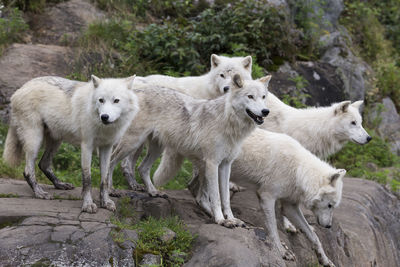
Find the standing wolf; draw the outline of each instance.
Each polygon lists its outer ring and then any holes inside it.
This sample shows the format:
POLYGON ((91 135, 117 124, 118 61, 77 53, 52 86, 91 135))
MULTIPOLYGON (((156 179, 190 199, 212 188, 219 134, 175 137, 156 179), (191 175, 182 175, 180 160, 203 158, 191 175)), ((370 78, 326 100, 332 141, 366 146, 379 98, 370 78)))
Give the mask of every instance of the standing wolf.
POLYGON ((299 142, 287 135, 257 129, 245 140, 242 146, 242 151, 232 166, 232 178, 248 180, 256 185, 261 208, 265 216, 265 223, 268 234, 279 249, 283 257, 290 260, 294 258, 294 254, 284 249, 279 238, 275 216, 275 204, 277 200, 281 201, 283 212, 307 237, 311 242, 321 264, 325 266, 335 266, 332 262, 328 259, 317 236, 304 217, 300 208, 301 204, 312 211, 316 217, 319 225, 327 228, 331 227, 334 208, 339 205, 342 193, 342 179, 347 171, 340 169, 335 169, 325 162, 318 158, 302 146, 299 142))
MULTIPOLYGON (((228 57, 212 54, 210 59, 211 65, 210 71, 206 74, 201 76, 197 76, 183 77, 179 78, 161 75, 152 75, 144 77, 136 77, 135 82, 135 88, 147 87, 150 85, 155 85, 168 87, 199 99, 213 99, 220 96, 229 91, 232 81, 232 79, 235 74, 239 74, 244 79, 251 79, 252 64, 252 60, 251 56, 241 57, 228 57)), ((136 153, 130 155, 122 161, 121 166, 123 173, 126 178, 131 189, 135 190, 142 187, 137 182, 135 178, 135 170, 136 162, 141 153, 142 149, 138 149, 136 153)), ((174 156, 167 148, 164 154, 174 156)), ((169 164, 172 159, 168 158, 170 162, 162 164, 169 164)))
POLYGON ((163 146, 168 146, 199 165, 204 166, 205 174, 205 187, 210 197, 211 212, 216 223, 229 227, 242 225, 244 223, 234 217, 230 207, 229 192, 229 181, 231 164, 239 152, 241 143, 254 129, 258 125, 263 123, 263 117, 267 116, 269 112, 265 105, 265 99, 267 92, 267 87, 262 82, 241 79, 240 75, 236 74, 233 78, 232 86, 228 93, 218 98, 211 100, 198 100, 174 90, 161 87, 151 87, 134 90, 139 99, 140 111, 135 119, 135 123, 131 125, 116 148, 113 152, 110 165, 109 180, 112 180, 112 171, 119 161, 137 149, 148 139, 150 144, 147 155, 139 169, 142 178, 149 193, 153 195, 159 194, 150 180, 150 169, 153 163, 161 153, 163 146), (221 209, 221 199, 223 211, 221 209))
MULTIPOLYGON (((302 205, 313 212, 317 219, 318 224, 327 228, 331 228, 333 211, 340 203, 342 191, 342 179, 347 171, 340 169, 335 169, 325 162, 321 160, 303 147, 298 141, 285 134, 271 132, 256 128, 243 142, 241 152, 232 165, 232 179, 237 181, 248 182, 255 187, 259 200, 261 208, 265 216, 265 225, 268 235, 277 247, 284 259, 291 260, 295 259, 293 252, 285 249, 280 241, 277 228, 277 221, 275 215, 275 207, 276 201, 280 200, 283 210, 283 214, 287 216, 307 237, 311 241, 313 249, 316 253, 320 263, 325 266, 334 266, 325 253, 318 237, 304 217, 299 205, 302 205)), ((198 188, 197 201, 210 213, 207 192, 202 192, 201 184, 198 188)), ((201 170, 194 182, 200 182, 204 179, 201 170)))
MULTIPOLYGON (((92 74, 92 81, 85 83, 50 76, 37 78, 28 82, 15 92, 11 98, 11 114, 10 127, 7 135, 3 157, 11 165, 17 165, 22 157, 22 152, 25 151, 26 164, 24 176, 37 198, 51 199, 51 196, 36 182, 34 165, 43 140, 45 141, 45 150, 38 166, 58 189, 69 189, 73 187, 58 180, 51 167, 52 160, 62 141, 81 146, 81 156, 83 189, 82 193, 83 199, 82 211, 93 213, 97 211, 97 207, 93 202, 91 194, 91 160, 93 148, 99 147, 100 156, 100 164, 102 185, 106 181, 112 145, 119 140, 138 111, 138 100, 132 90, 134 76, 126 79, 100 79, 92 74)), ((101 187, 101 206, 111 210, 115 209, 114 204, 101 187)))

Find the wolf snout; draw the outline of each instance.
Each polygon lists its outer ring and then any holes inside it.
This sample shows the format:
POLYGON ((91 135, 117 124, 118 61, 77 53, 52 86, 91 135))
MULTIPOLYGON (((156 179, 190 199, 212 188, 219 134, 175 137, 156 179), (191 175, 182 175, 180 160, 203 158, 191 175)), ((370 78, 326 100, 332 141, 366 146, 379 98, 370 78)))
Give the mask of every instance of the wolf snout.
POLYGON ((269 113, 270 112, 269 109, 264 109, 261 111, 264 117, 266 117, 269 113))
POLYGON ((371 135, 370 137, 369 135, 366 140, 366 143, 369 143, 372 139, 371 135))
POLYGON ((107 124, 109 119, 109 115, 105 114, 102 114, 101 117, 102 122, 105 124, 107 124))
POLYGON ((224 93, 228 92, 230 88, 229 86, 225 86, 224 89, 223 87, 224 93))
POLYGON ((332 226, 333 225, 329 224, 324 227, 330 229, 332 226))

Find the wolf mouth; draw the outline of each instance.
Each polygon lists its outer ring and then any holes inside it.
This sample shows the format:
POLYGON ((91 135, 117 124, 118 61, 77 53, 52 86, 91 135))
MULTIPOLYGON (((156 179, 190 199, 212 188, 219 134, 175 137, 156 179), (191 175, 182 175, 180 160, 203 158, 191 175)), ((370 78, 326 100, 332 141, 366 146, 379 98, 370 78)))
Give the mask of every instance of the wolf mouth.
POLYGON ((250 118, 251 118, 257 123, 255 124, 261 125, 264 121, 263 117, 259 116, 258 116, 252 112, 248 109, 246 109, 246 111, 250 118))

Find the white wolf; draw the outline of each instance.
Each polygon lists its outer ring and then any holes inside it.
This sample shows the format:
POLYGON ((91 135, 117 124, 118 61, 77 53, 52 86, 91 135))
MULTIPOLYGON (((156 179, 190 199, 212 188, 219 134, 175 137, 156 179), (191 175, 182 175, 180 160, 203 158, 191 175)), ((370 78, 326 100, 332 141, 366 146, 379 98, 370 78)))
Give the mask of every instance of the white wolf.
POLYGON ((133 85, 134 76, 124 79, 100 79, 92 74, 92 81, 84 83, 53 76, 39 77, 28 82, 15 92, 11 98, 11 114, 10 127, 7 135, 3 157, 11 165, 17 165, 21 159, 23 150, 25 151, 26 164, 24 176, 38 198, 50 199, 51 195, 44 191, 36 182, 34 165, 43 140, 45 141, 45 150, 39 163, 39 167, 58 189, 71 189, 71 185, 60 182, 55 175, 51 167, 52 159, 62 141, 81 146, 81 157, 83 188, 82 192, 83 200, 82 211, 93 213, 97 211, 97 207, 93 202, 91 194, 91 160, 93 148, 99 147, 102 186, 101 191, 101 206, 111 210, 116 209, 108 195, 104 193, 104 182, 106 181, 112 147, 121 137, 138 111, 138 99, 131 89, 133 85))
MULTIPOLYGON (((362 145, 367 143, 372 139, 362 126, 362 118, 359 109, 364 101, 357 101, 353 103, 349 101, 345 101, 333 104, 328 107, 313 107, 302 109, 297 109, 289 106, 282 102, 274 95, 269 93, 267 102, 271 110, 268 120, 261 126, 264 129, 276 132, 284 133, 294 138, 302 144, 308 150, 320 158, 324 159, 337 152, 349 141, 362 145)), ((284 216, 284 227, 287 231, 296 232, 296 228, 284 216)))
MULTIPOLYGON (((210 70, 207 74, 200 76, 183 77, 179 78, 161 75, 152 75, 144 77, 136 77, 134 88, 148 87, 150 85, 155 85, 168 87, 199 99, 213 99, 222 95, 228 91, 232 82, 232 79, 235 74, 239 74, 244 79, 251 79, 252 63, 252 56, 240 57, 228 57, 212 54, 210 59, 211 65, 210 70)), ((142 187, 136 182, 135 175, 135 168, 137 160, 141 153, 142 149, 140 147, 135 154, 131 154, 121 162, 121 166, 123 173, 126 178, 131 189, 135 190, 142 187)), ((168 155, 172 153, 167 150, 164 153, 168 155)))
MULTIPOLYGON (((291 251, 284 248, 280 241, 277 229, 277 221, 275 215, 275 201, 280 200, 285 215, 303 232, 311 242, 321 264, 325 266, 334 266, 325 253, 317 235, 304 217, 300 207, 301 203, 316 216, 318 224, 327 228, 331 227, 334 208, 338 206, 341 199, 343 183, 342 179, 346 172, 344 169, 336 169, 320 159, 306 149, 296 140, 285 134, 271 132, 260 129, 256 129, 243 143, 241 152, 232 165, 232 179, 239 181, 247 181, 255 185, 259 199, 260 205, 265 216, 265 224, 267 233, 281 253, 283 258, 289 260, 294 260, 295 256, 291 251)), ((200 197, 208 203, 208 196, 206 192, 199 192, 200 197)), ((200 171, 199 180, 203 179, 200 171)))
POLYGON ((267 92, 267 82, 263 83, 250 80, 243 80, 237 73, 233 78, 232 86, 228 93, 218 98, 211 100, 198 100, 174 90, 156 86, 134 90, 139 99, 140 111, 113 153, 110 165, 109 180, 112 180, 112 172, 116 164, 130 153, 135 152, 150 136, 149 152, 139 169, 140 174, 150 195, 157 195, 158 192, 152 183, 150 177, 150 169, 154 161, 161 153, 163 145, 173 148, 181 154, 204 168, 205 172, 206 189, 210 197, 211 212, 216 223, 229 227, 244 225, 241 221, 234 217, 230 207, 229 190, 230 165, 239 152, 241 143, 255 128, 257 124, 263 124, 263 117, 267 116, 269 112, 265 105, 265 99, 267 92), (221 198, 223 211, 221 209, 221 198))

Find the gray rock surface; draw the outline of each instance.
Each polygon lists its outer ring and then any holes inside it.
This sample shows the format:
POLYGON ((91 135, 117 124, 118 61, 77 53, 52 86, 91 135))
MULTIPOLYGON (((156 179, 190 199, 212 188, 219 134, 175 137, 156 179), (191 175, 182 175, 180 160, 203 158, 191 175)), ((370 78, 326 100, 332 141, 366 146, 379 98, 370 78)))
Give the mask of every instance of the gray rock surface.
MULTIPOLYGON (((79 199, 81 188, 68 191, 62 191, 56 190, 49 186, 44 185, 47 191, 57 194, 59 199, 51 200, 34 199, 31 190, 25 181, 16 180, 0 179, 0 194, 8 194, 13 193, 18 198, 0 198, 0 266, 19 266, 43 263, 39 266, 101 266, 108 265, 111 258, 114 263, 119 263, 125 266, 134 266, 132 255, 132 246, 122 248, 113 242, 110 233, 114 226, 110 222, 110 217, 112 213, 104 209, 100 209, 96 214, 81 213, 81 200, 69 200, 71 197, 79 199)), ((98 190, 93 196, 98 203, 98 190)))
POLYGON ((104 20, 106 17, 104 13, 93 5, 90 1, 82 0, 71 0, 69 1, 61 2, 53 6, 48 6, 43 13, 34 15, 31 17, 30 22, 31 28, 33 32, 32 41, 34 43, 48 44, 67 45, 73 43, 84 29, 88 27, 89 24, 94 22, 104 20))
POLYGON ((65 76, 70 73, 72 68, 73 54, 72 50, 66 47, 51 45, 45 45, 39 44, 35 45, 31 44, 13 44, 6 50, 0 60, 0 117, 5 122, 9 112, 8 106, 11 95, 26 82, 38 76, 46 76, 50 75, 65 76))
MULTIPOLYGON (((81 200, 65 200, 80 195, 80 188, 69 191, 54 190, 49 186, 44 187, 51 192, 55 192, 63 199, 53 200, 32 199, 33 195, 25 181, 0 179, 0 193, 12 193, 20 196, 16 198, 0 198, 0 266, 11 264, 31 264, 45 261, 49 265, 108 265, 110 261, 121 266, 134 266, 132 254, 137 238, 137 231, 123 230, 124 237, 130 237, 122 244, 115 244, 110 236, 110 232, 114 226, 109 222, 110 212, 101 208, 97 214, 80 213, 81 200)), ((260 210, 256 194, 251 190, 235 193, 232 198, 232 207, 235 215, 246 222, 249 228, 228 229, 214 224, 210 218, 199 208, 187 190, 172 190, 167 192, 169 198, 150 198, 146 193, 132 192, 126 193, 131 197, 137 218, 143 218, 148 216, 161 217, 176 215, 183 219, 190 231, 197 235, 192 254, 185 266, 307 266, 317 264, 316 256, 310 247, 310 243, 302 233, 293 234, 280 231, 281 240, 296 254, 296 263, 282 260, 263 229, 263 216, 260 210)), ((400 200, 376 182, 353 178, 344 180, 343 198, 339 208, 335 210, 333 227, 329 229, 319 227, 309 211, 305 211, 306 217, 316 230, 328 256, 337 266, 397 266, 400 261, 400 200)), ((95 201, 98 201, 98 192, 95 192, 95 201)))
POLYGON ((388 96, 379 103, 374 104, 369 114, 368 119, 370 123, 378 125, 377 130, 378 134, 383 138, 387 139, 391 145, 391 151, 395 154, 400 155, 400 116, 397 111, 395 105, 392 100, 388 96))

